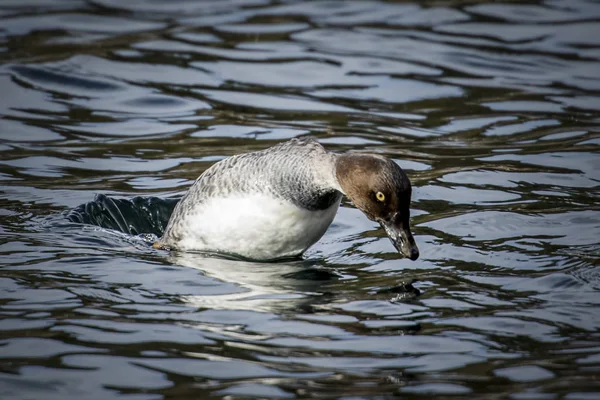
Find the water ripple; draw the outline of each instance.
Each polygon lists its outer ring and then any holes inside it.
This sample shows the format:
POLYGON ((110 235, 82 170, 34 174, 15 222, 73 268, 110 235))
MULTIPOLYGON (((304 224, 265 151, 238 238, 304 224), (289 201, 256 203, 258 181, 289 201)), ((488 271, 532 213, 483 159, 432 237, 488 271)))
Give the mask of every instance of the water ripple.
POLYGON ((7 0, 0 4, 0 277, 0 397, 15 399, 115 398, 358 398, 425 397, 598 398, 599 343, 600 167, 600 88, 599 3, 587 0, 562 1, 439 3, 365 1, 273 2, 265 0, 174 1, 62 0, 7 0), (278 263, 254 263, 202 254, 167 252, 150 247, 164 229, 174 205, 200 173, 226 156, 257 150, 300 135, 312 135, 333 151, 372 152, 390 157, 409 173, 413 184, 412 227, 422 255, 416 262, 401 259, 381 229, 345 200, 328 233, 301 259, 278 263))

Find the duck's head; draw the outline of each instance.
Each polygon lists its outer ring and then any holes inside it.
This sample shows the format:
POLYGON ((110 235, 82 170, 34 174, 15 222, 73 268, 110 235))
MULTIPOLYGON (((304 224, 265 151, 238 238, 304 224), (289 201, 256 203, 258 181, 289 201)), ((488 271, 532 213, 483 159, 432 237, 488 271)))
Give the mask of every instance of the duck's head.
POLYGON ((339 156, 336 161, 336 176, 341 188, 348 198, 370 219, 381 224, 397 250, 405 257, 415 261, 419 256, 419 251, 410 229, 410 217, 411 183, 404 171, 393 161, 384 157, 376 155, 349 153, 339 156))

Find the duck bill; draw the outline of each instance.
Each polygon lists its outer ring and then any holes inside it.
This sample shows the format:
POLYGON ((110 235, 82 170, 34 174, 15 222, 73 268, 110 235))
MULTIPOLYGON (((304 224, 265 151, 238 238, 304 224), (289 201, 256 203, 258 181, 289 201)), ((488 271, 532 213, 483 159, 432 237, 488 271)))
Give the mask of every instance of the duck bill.
POLYGON ((392 220, 391 222, 382 222, 381 225, 397 250, 403 256, 412 260, 417 260, 419 256, 419 251, 412 234, 408 223, 404 224, 404 223, 392 220))

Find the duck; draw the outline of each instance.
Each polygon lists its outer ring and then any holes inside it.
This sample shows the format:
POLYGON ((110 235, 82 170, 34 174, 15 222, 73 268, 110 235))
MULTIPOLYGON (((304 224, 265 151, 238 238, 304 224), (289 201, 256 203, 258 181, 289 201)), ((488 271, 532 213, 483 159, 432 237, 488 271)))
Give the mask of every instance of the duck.
POLYGON ((249 260, 272 261, 299 257, 322 237, 332 222, 344 195, 369 219, 380 224, 401 257, 417 261, 419 252, 410 228, 411 182, 403 169, 392 160, 381 155, 351 152, 338 154, 327 150, 314 138, 307 136, 289 140, 263 150, 235 155, 215 163, 200 175, 175 207, 162 236, 153 246, 160 249, 224 254, 249 260))

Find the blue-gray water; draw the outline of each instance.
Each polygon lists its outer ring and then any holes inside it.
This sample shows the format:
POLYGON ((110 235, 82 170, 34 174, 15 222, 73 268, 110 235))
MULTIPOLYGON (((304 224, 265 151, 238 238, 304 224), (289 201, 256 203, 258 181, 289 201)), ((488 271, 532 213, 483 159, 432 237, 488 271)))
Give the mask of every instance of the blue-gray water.
POLYGON ((333 398, 429 398, 434 395, 497 399, 599 399, 600 391, 600 2, 582 0, 515 2, 456 1, 424 2, 307 2, 235 1, 3 0, 0 9, 0 399, 74 399, 333 398), (141 237, 68 220, 67 213, 101 194, 101 200, 141 198, 136 207, 122 210, 121 230, 157 229, 169 206, 149 198, 177 199, 210 164, 233 154, 269 147, 280 140, 311 133, 332 151, 373 151, 394 158, 409 174, 414 184, 413 227, 422 257, 415 262, 400 259, 381 229, 345 201, 326 236, 297 262, 262 264, 153 250, 141 237))

